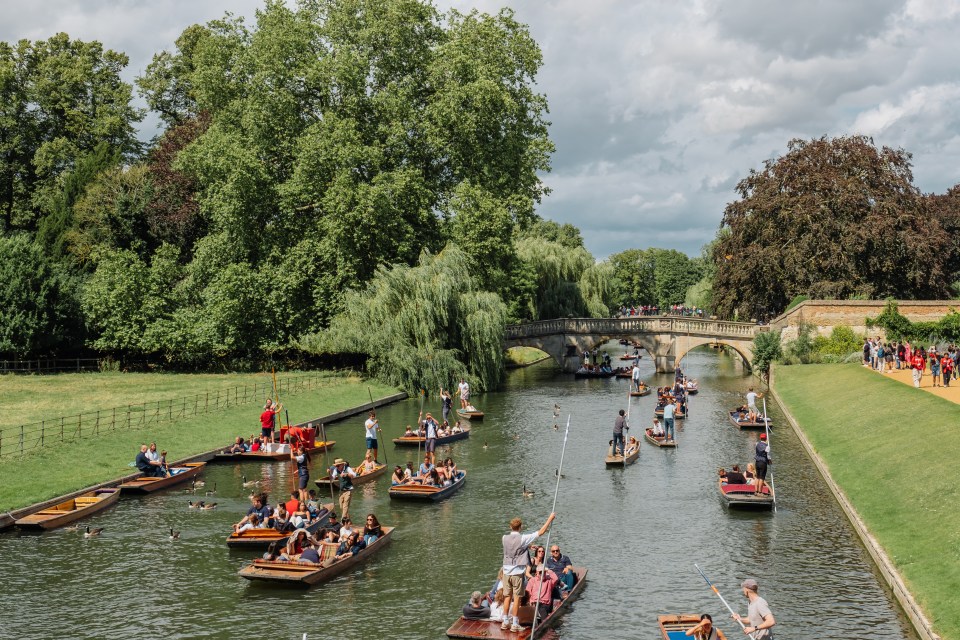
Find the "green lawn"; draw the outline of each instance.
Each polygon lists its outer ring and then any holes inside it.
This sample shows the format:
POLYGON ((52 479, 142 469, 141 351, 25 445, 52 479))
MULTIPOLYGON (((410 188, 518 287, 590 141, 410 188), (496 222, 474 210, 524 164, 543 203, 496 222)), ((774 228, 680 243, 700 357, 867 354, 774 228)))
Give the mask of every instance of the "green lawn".
POLYGON ((960 456, 960 406, 872 372, 858 365, 806 365, 777 367, 774 387, 866 524, 896 566, 913 595, 944 639, 960 640, 960 519, 957 460, 960 456))
POLYGON ((512 347, 506 351, 505 363, 517 366, 521 366, 534 363, 549 357, 549 355, 538 349, 530 347, 512 347))
MULTIPOLYGON (((258 430, 261 403, 251 403, 184 419, 157 423, 140 429, 121 429, 96 436, 37 449, 21 457, 13 456, 0 458, 0 511, 14 509, 133 472, 129 466, 143 441, 156 441, 159 448, 168 450, 168 460, 184 458, 231 442, 238 435, 245 437, 258 430)), ((235 384, 242 376, 211 376, 164 374, 132 374, 109 374, 74 374, 45 377, 33 376, 20 377, 4 376, 0 384, 7 384, 12 377, 20 390, 29 389, 39 405, 55 408, 57 396, 64 407, 106 408, 110 404, 90 405, 89 396, 104 399, 124 398, 124 404, 195 393, 202 389, 221 388, 235 384)), ((322 387, 280 397, 288 410, 291 423, 301 422, 368 402, 368 386, 375 399, 396 393, 398 389, 351 375, 336 374, 322 387)))

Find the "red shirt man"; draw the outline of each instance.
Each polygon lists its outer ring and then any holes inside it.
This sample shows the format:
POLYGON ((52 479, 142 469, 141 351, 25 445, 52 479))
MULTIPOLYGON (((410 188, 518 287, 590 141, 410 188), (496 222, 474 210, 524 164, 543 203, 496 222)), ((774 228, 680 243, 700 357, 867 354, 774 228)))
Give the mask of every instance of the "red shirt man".
POLYGON ((274 442, 273 433, 276 415, 283 406, 278 404, 274 405, 271 403, 266 406, 260 417, 262 432, 262 437, 266 443, 266 441, 274 442))

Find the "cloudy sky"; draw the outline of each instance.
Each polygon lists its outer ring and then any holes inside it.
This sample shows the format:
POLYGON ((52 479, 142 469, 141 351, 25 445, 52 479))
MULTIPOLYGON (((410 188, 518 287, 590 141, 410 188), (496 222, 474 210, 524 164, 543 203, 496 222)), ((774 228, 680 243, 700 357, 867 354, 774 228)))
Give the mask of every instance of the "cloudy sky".
MULTIPOLYGON (((493 11, 511 5, 542 47, 545 62, 538 80, 551 105, 551 136, 558 147, 546 182, 554 191, 539 208, 542 216, 581 227, 589 249, 599 258, 630 247, 672 247, 694 255, 715 235, 725 204, 735 198, 734 185, 752 168, 784 152, 789 139, 861 133, 872 136, 878 144, 902 147, 913 153, 915 183, 925 192, 942 192, 960 180, 960 3, 953 0, 701 0, 681 2, 605 0, 436 0, 437 7, 493 11)), ((232 13, 252 17, 259 0, 46 0, 34 3, 1 0, 0 40, 40 39, 62 30, 79 39, 96 39, 131 56, 128 80, 141 73, 154 53, 171 46, 184 27, 232 13)))

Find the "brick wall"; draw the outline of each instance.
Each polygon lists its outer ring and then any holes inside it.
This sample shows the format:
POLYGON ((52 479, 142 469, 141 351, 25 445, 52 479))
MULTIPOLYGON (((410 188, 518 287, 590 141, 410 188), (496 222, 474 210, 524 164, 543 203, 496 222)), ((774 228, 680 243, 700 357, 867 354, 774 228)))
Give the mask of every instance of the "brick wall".
MULTIPOLYGON (((783 330, 782 340, 795 340, 801 321, 815 325, 818 334, 828 336, 835 325, 849 325, 859 336, 868 331, 871 335, 883 332, 874 328, 869 330, 866 325, 866 318, 880 315, 887 301, 861 300, 807 300, 772 321, 770 326, 783 330)), ((934 301, 906 301, 897 301, 900 313, 912 321, 934 321, 940 319, 952 309, 960 309, 960 300, 934 301)))

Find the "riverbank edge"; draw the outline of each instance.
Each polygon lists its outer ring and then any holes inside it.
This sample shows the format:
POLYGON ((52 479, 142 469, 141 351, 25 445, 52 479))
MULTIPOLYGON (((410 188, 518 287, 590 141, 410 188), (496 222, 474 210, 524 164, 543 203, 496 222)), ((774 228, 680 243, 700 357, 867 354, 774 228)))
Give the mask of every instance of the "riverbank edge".
MULTIPOLYGON (((0 531, 11 528, 16 520, 53 505, 74 498, 87 492, 115 486, 139 476, 137 472, 89 486, 67 494, 4 513, 0 517, 0 531)), ((409 395, 405 392, 398 392, 363 404, 345 409, 310 420, 298 423, 294 426, 303 426, 309 423, 334 423, 376 408, 406 399, 409 395)), ((213 449, 172 462, 171 467, 189 462, 209 462, 223 447, 213 449)))
POLYGON ((882 575, 885 582, 909 620, 918 636, 923 640, 942 640, 941 636, 935 632, 932 625, 907 587, 894 564, 880 544, 872 534, 843 490, 831 475, 825 462, 819 455, 786 404, 776 391, 775 384, 775 365, 771 365, 769 376, 769 392, 779 405, 783 413, 807 454, 814 464, 882 575))
POLYGON ((544 356, 534 361, 525 363, 505 363, 505 369, 509 370, 523 368, 535 365, 550 359, 553 357, 549 355, 544 355, 544 356))

